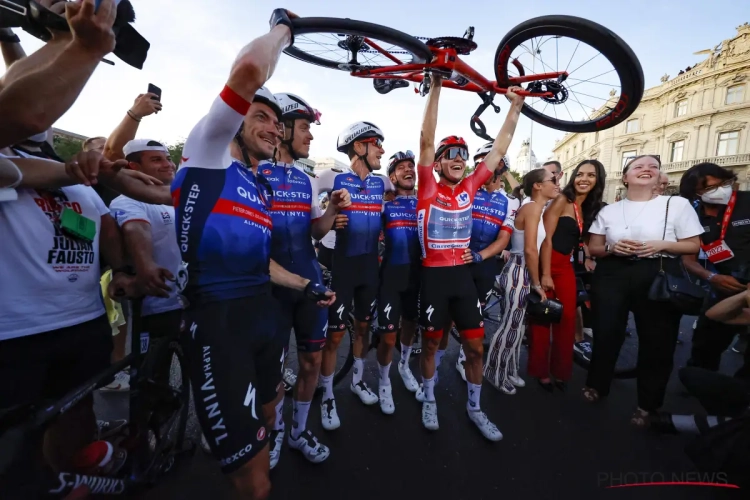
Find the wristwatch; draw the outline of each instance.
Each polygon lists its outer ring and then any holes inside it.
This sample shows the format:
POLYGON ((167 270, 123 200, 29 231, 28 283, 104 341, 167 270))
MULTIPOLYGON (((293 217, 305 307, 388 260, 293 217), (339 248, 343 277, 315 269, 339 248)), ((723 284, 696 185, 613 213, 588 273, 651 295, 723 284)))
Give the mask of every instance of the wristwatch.
POLYGON ((608 244, 605 244, 605 252, 609 254, 612 253, 612 245, 608 244))
POLYGON ((709 274, 709 275, 706 279, 707 282, 710 282, 712 278, 716 276, 719 273, 713 272, 709 274))

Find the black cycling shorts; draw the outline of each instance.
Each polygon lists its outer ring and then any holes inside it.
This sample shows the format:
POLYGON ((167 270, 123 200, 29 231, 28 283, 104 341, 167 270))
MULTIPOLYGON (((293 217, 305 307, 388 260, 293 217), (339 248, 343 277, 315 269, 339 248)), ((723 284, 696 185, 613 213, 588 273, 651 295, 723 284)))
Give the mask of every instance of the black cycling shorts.
POLYGON ((379 262, 377 253, 363 255, 349 257, 334 255, 334 270, 332 274, 332 289, 336 294, 336 302, 329 308, 328 331, 335 332, 344 330, 353 301, 355 319, 363 322, 371 320, 374 312, 378 289, 379 262))
POLYGON ((278 334, 284 341, 284 350, 289 349, 290 335, 293 327, 298 352, 316 352, 321 350, 325 344, 328 321, 328 310, 317 306, 316 302, 309 299, 301 292, 282 287, 273 287, 273 294, 280 304, 281 312, 278 323, 278 334))
POLYGON ((471 272, 473 281, 477 290, 477 295, 483 308, 489 300, 495 281, 496 276, 500 274, 500 267, 496 258, 493 257, 478 263, 473 263, 469 265, 471 272))
POLYGON ((113 348, 112 329, 105 314, 92 320, 76 325, 42 333, 0 341, 0 382, 0 409, 48 400, 59 399, 74 388, 107 369, 111 364, 111 353, 113 348))
POLYGON ((281 313, 279 305, 268 290, 260 295, 197 305, 185 311, 185 326, 182 336, 194 396, 196 411, 204 435, 223 472, 228 473, 236 471, 263 449, 268 439, 262 406, 274 400, 281 382, 283 363, 283 341, 277 334, 277 323, 281 313))
POLYGON ((378 323, 378 333, 391 333, 398 330, 400 317, 412 321, 417 321, 419 314, 418 306, 419 300, 419 279, 421 266, 417 264, 413 265, 408 264, 393 266, 386 263, 382 265, 380 272, 380 285, 377 299, 378 305, 377 313, 378 323))
POLYGON ((321 243, 318 247, 317 259, 319 263, 330 271, 332 270, 333 264, 333 256, 334 250, 326 247, 321 243))
POLYGON ((476 287, 473 280, 470 266, 466 265, 445 267, 421 267, 420 323, 424 330, 425 338, 442 338, 444 326, 448 320, 452 318, 463 338, 474 339, 484 337, 483 319, 476 287))

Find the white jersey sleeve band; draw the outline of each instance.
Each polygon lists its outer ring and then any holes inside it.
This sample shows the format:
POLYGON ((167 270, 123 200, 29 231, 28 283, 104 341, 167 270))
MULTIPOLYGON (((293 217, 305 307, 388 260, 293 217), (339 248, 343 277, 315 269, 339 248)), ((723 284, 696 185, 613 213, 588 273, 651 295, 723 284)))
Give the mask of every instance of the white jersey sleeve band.
POLYGON ((228 153, 229 146, 240 127, 251 104, 226 85, 220 95, 216 98, 207 115, 202 118, 190 133, 184 145, 180 167, 192 167, 214 169, 226 169, 230 164, 222 160, 228 153))
POLYGON ((111 214, 116 220, 119 226, 122 227, 129 222, 138 221, 145 222, 150 224, 145 204, 124 196, 120 196, 111 202, 110 207, 111 214))
POLYGON ((22 182, 23 174, 14 162, 5 158, 0 158, 0 188, 16 188, 22 182))

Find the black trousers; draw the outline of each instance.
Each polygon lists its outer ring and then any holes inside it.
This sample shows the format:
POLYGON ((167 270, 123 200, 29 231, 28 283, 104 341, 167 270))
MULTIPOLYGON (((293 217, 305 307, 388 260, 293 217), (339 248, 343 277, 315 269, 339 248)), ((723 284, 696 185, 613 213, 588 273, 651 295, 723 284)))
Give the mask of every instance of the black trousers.
MULTIPOLYGON (((597 391, 602 398, 608 395, 620 349, 624 341, 629 311, 633 312, 639 341, 637 371, 638 406, 647 411, 654 411, 662 406, 666 388, 673 366, 673 356, 678 336, 681 313, 668 303, 648 300, 648 291, 660 267, 659 259, 632 260, 612 256, 599 260, 594 275, 590 293, 593 313, 593 352, 586 385, 597 391)), ((664 271, 679 274, 679 266, 675 259, 663 258, 664 271)))
MULTIPOLYGON (((705 311, 726 297, 709 295, 705 300, 701 314, 698 318, 697 324, 693 334, 691 356, 687 366, 698 367, 713 371, 718 371, 722 355, 730 345, 737 334, 744 334, 747 330, 747 326, 741 325, 729 325, 711 320, 705 316, 705 311)), ((745 350, 744 359, 744 366, 738 370, 735 376, 742 378, 750 378, 750 348, 745 350)))
POLYGON ((750 407, 750 381, 734 378, 705 369, 694 367, 686 367, 679 370, 679 378, 689 393, 698 400, 709 415, 729 417, 735 417, 740 415, 750 407))

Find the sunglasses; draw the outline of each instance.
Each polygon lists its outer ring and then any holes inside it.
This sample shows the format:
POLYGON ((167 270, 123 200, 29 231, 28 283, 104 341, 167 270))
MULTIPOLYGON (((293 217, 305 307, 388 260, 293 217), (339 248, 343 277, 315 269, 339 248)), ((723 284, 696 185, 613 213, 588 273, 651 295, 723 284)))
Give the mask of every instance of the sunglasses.
POLYGON ((391 161, 394 162, 398 162, 404 160, 411 159, 415 159, 415 154, 410 150, 408 150, 404 152, 398 152, 391 157, 391 161))
POLYGON ((459 155, 464 161, 467 161, 469 156, 468 150, 464 148, 460 147, 453 147, 446 149, 442 156, 448 160, 452 160, 456 159, 459 155))
POLYGON ((554 183, 552 184, 558 185, 558 179, 555 175, 553 178, 547 179, 541 182, 549 182, 547 181, 554 183))
POLYGON ((376 137, 372 137, 374 138, 370 138, 359 141, 360 142, 370 144, 374 144, 377 148, 382 148, 383 141, 380 138, 376 137))
POLYGON ((696 194, 700 196, 701 195, 718 188, 721 187, 731 186, 737 181, 737 177, 733 177, 735 178, 728 179, 718 184, 707 186, 701 189, 696 190, 696 194))

